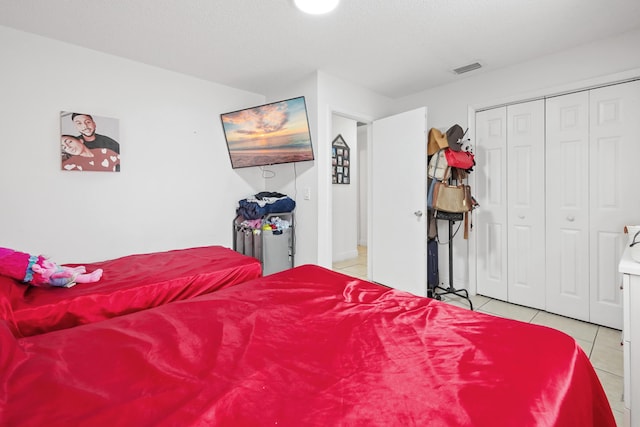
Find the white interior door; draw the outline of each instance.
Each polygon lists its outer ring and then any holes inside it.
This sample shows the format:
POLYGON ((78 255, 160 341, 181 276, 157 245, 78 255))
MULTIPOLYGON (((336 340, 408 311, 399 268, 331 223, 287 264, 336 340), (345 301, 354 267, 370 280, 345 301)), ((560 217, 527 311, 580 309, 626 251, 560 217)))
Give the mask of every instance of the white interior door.
POLYGON ((508 207, 507 211, 508 233, 508 301, 518 304, 545 310, 545 189, 544 180, 545 116, 544 99, 507 106, 507 193, 508 207))
POLYGON ((475 155, 478 163, 476 169, 476 196, 480 207, 477 212, 476 220, 477 252, 476 270, 477 278, 477 293, 506 301, 508 297, 507 276, 507 195, 506 180, 507 174, 506 159, 506 107, 483 111, 476 114, 476 142, 475 155))
POLYGON ((638 194, 636 177, 640 155, 640 81, 605 87, 590 91, 590 225, 590 260, 589 265, 591 278, 590 287, 590 321, 618 329, 622 329, 622 296, 620 290, 621 276, 618 272, 618 264, 625 246, 627 239, 623 232, 624 225, 640 224, 640 198, 638 194))
POLYGON ((371 214, 370 218, 371 240, 369 247, 369 254, 371 266, 371 280, 384 285, 410 292, 417 295, 426 296, 427 289, 426 278, 427 253, 426 240, 427 235, 426 200, 426 131, 426 107, 374 121, 372 128, 371 165, 371 214))
POLYGON ((546 104, 546 240, 546 303, 547 311, 586 321, 589 321, 589 262, 589 96, 587 91, 547 99, 546 104))

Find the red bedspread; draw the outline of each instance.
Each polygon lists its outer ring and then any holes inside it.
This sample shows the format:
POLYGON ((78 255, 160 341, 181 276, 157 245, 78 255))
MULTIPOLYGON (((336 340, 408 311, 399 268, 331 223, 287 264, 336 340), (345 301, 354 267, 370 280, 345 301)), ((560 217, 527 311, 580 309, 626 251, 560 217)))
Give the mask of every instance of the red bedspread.
POLYGON ((7 277, 0 276, 0 294, 4 294, 9 301, 17 330, 15 334, 19 336, 27 336, 93 322, 120 315, 207 293, 261 276, 261 265, 257 259, 245 256, 222 246, 210 246, 144 254, 139 254, 85 265, 90 272, 100 267, 105 271, 99 283, 79 284, 71 288, 42 288, 27 286, 7 277))
POLYGON ((376 285, 313 266, 303 266, 198 297, 100 322, 18 340, 0 328, 0 424, 22 426, 332 426, 509 426, 615 426, 611 409, 589 360, 571 337, 553 329, 477 313, 376 285))

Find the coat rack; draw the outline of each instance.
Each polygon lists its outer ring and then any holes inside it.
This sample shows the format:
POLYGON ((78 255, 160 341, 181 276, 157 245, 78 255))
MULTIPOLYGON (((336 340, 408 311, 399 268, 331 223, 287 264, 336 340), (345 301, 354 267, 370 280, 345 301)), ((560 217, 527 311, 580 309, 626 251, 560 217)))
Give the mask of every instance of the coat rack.
POLYGON ((471 310, 473 310, 473 304, 466 289, 456 289, 453 284, 453 246, 452 244, 454 235, 453 228, 454 221, 449 219, 448 224, 449 233, 448 248, 449 272, 449 285, 447 288, 437 285, 434 290, 435 299, 440 300, 442 299, 442 295, 451 294, 467 299, 471 310))
MULTIPOLYGON (((464 144, 468 143, 470 139, 464 139, 468 129, 464 132, 461 126, 456 124, 447 130, 446 135, 432 127, 429 132, 427 148, 427 155, 433 157, 429 160, 428 171, 428 176, 433 179, 427 197, 429 207, 432 203, 432 195, 431 190, 436 180, 440 179, 444 182, 445 178, 451 184, 453 173, 449 177, 447 173, 449 169, 469 173, 475 165, 473 155, 468 146, 463 148, 464 144), (443 151, 444 153, 445 169, 439 173, 438 166, 443 151)), ((454 236, 453 225, 456 221, 465 221, 465 240, 467 236, 467 228, 470 212, 477 204, 474 199, 469 209, 462 218, 454 216, 446 216, 449 232, 448 250, 449 272, 449 287, 439 285, 439 276, 429 282, 428 277, 428 295, 441 301, 443 295, 452 294, 467 299, 471 310, 473 310, 473 304, 466 289, 456 289, 453 283, 453 240, 454 236)), ((429 261, 435 264, 437 269, 437 257, 430 257, 429 261)), ((466 174, 460 175, 455 180, 460 181, 465 179, 466 174)), ((436 226, 436 237, 437 235, 437 224, 436 226)))

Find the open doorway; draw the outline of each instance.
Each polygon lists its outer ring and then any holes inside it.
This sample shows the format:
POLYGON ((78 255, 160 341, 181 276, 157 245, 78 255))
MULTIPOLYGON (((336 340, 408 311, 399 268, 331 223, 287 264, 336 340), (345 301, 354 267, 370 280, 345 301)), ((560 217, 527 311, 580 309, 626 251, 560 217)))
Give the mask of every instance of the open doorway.
POLYGON ((332 263, 333 269, 358 278, 368 279, 368 265, 367 246, 368 232, 368 145, 370 125, 357 119, 334 113, 332 117, 332 127, 331 140, 335 142, 332 152, 332 240, 332 263))

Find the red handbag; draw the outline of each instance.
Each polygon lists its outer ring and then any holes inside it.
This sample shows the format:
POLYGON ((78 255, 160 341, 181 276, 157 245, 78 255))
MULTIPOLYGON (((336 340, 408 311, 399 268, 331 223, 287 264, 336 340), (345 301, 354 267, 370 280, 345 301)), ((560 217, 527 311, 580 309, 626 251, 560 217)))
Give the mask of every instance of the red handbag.
POLYGON ((466 170, 473 168, 475 164, 474 155, 466 151, 455 151, 448 148, 444 150, 445 152, 446 159, 449 166, 466 170))

